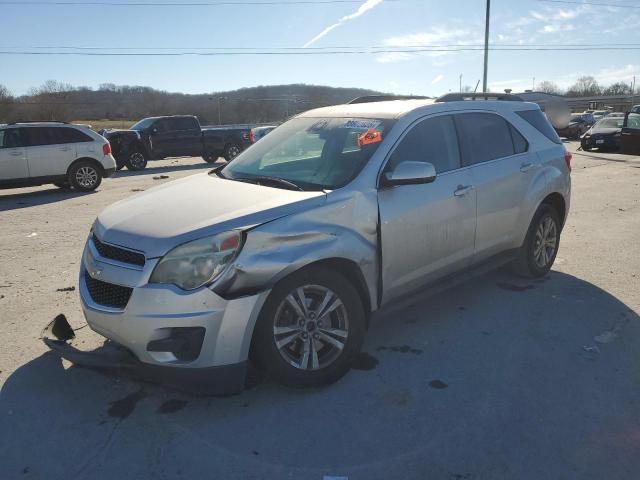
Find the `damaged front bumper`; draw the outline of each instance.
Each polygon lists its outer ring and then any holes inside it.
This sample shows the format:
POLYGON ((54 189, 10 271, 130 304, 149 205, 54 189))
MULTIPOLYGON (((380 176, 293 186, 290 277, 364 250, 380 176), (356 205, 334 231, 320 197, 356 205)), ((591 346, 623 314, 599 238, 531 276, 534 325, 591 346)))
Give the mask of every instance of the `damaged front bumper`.
POLYGON ((244 389, 247 367, 247 361, 234 364, 204 368, 182 368, 147 364, 140 361, 128 350, 121 346, 111 342, 96 350, 88 352, 79 350, 68 342, 75 338, 75 334, 64 315, 59 315, 42 331, 42 340, 50 349, 61 357, 79 366, 101 369, 120 371, 136 379, 178 389, 189 393, 201 395, 228 395, 240 392, 244 389))

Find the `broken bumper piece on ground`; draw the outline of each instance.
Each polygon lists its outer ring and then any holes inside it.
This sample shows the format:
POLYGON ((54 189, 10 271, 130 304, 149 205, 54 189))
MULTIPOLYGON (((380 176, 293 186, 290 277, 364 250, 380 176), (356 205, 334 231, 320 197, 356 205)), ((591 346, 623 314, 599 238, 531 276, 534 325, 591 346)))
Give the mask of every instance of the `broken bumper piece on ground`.
POLYGON ((42 339, 49 348, 61 357, 76 365, 91 368, 111 370, 117 370, 138 380, 149 382, 199 395, 228 395, 240 392, 244 388, 247 365, 245 361, 237 364, 206 368, 189 368, 149 365, 141 362, 131 353, 122 347, 111 342, 96 350, 88 352, 79 350, 67 342, 75 338, 75 334, 64 315, 59 315, 42 331, 42 339))

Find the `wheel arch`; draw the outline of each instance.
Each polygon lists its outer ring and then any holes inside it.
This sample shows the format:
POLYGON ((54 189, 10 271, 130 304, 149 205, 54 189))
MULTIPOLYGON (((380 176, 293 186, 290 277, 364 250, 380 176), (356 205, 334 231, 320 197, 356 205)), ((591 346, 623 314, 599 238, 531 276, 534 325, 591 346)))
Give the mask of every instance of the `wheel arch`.
POLYGON ((553 192, 546 196, 542 201, 540 205, 544 204, 549 205, 556 210, 562 222, 561 228, 563 227, 566 219, 566 202, 562 194, 557 192, 553 192))
POLYGON ((75 160, 71 163, 67 169, 66 174, 68 176, 72 168, 79 163, 83 161, 89 162, 97 168, 102 176, 105 177, 105 171, 103 165, 97 160, 93 158, 89 157, 80 157, 75 160))

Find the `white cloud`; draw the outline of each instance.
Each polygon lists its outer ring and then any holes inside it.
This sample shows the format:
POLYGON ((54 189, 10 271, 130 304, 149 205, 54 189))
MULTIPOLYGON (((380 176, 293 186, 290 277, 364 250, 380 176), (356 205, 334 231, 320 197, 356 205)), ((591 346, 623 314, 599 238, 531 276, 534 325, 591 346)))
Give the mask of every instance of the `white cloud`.
POLYGON ((389 63, 409 60, 419 55, 423 55, 435 58, 442 57, 456 53, 449 50, 445 46, 441 51, 436 47, 439 45, 457 45, 462 46, 475 43, 480 42, 481 38, 473 38, 471 32, 465 29, 450 29, 438 28, 430 31, 401 35, 388 38, 383 42, 386 47, 402 49, 407 48, 434 47, 435 50, 412 53, 402 51, 382 53, 376 56, 376 61, 383 63, 389 63))
POLYGON ((347 15, 341 18, 335 23, 331 25, 326 28, 320 33, 313 38, 304 45, 305 48, 315 43, 337 27, 341 26, 350 21, 354 19, 359 17, 368 11, 374 8, 383 2, 383 0, 366 0, 358 9, 357 11, 349 15, 347 15))
POLYGON ((435 85, 442 81, 444 79, 444 75, 440 74, 439 74, 431 81, 431 85, 435 85))
POLYGON ((574 24, 548 24, 543 27, 540 31, 542 33, 554 33, 571 31, 575 30, 574 24))

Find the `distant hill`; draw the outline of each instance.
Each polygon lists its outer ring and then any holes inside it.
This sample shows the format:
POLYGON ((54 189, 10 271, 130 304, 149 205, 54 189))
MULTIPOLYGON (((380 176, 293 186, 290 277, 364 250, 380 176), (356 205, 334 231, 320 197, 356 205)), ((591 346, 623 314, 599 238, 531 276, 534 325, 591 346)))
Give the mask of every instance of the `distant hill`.
POLYGON ((146 87, 103 84, 97 89, 74 87, 56 82, 48 82, 30 94, 14 99, 10 109, 4 113, 5 120, 99 120, 103 119, 116 120, 123 119, 134 120, 148 116, 182 114, 193 114, 198 116, 203 124, 217 124, 220 118, 223 124, 240 123, 264 123, 281 121, 297 113, 317 107, 344 103, 359 96, 383 93, 367 89, 345 88, 300 84, 263 86, 206 94, 186 94, 161 91, 146 87))

